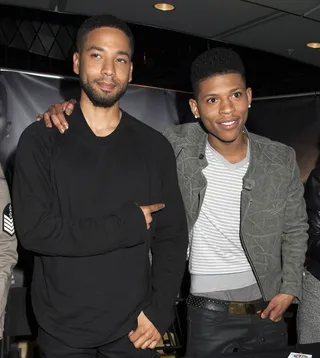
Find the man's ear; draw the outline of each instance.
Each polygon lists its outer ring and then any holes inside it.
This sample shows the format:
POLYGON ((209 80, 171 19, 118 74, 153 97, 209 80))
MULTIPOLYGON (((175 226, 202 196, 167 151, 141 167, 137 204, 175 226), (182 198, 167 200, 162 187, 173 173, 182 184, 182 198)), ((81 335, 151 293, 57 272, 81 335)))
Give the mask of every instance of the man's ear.
POLYGON ((196 100, 192 98, 190 98, 189 101, 189 105, 192 112, 195 118, 200 118, 200 114, 198 109, 198 105, 196 100))
POLYGON ((130 67, 129 80, 129 84, 132 80, 133 66, 133 62, 131 62, 130 67))
POLYGON ((79 75, 79 53, 77 52, 75 52, 73 56, 73 70, 75 74, 79 75))
POLYGON ((252 99, 252 90, 249 86, 246 90, 246 92, 248 100, 248 104, 251 105, 252 99))

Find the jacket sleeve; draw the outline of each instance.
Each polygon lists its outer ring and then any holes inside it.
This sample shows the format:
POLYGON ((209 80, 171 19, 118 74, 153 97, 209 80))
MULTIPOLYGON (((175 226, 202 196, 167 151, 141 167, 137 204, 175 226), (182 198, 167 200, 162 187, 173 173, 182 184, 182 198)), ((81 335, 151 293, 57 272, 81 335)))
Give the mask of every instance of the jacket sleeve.
POLYGON ((0 338, 2 338, 6 303, 11 281, 12 271, 17 261, 17 243, 14 226, 10 196, 8 186, 2 169, 0 166, 0 211, 1 215, 0 232, 0 338))
POLYGON ((143 311, 162 335, 173 320, 173 307, 179 291, 186 263, 188 240, 188 233, 185 213, 177 177, 176 162, 171 145, 167 142, 168 146, 168 153, 165 157, 165 163, 162 169, 165 174, 163 185, 163 201, 166 206, 158 215, 156 219, 156 224, 151 246, 152 256, 152 289, 151 304, 143 311))
POLYGON ((308 256, 313 260, 320 262, 320 177, 319 168, 315 168, 310 174, 306 184, 305 191, 305 195, 309 225, 308 256))
POLYGON ((298 166, 296 162, 294 150, 288 163, 290 168, 292 168, 291 181, 289 185, 286 206, 282 245, 282 284, 280 289, 280 293, 292 294, 301 300, 302 290, 302 285, 303 269, 307 247, 308 234, 307 233, 308 228, 305 202, 303 197, 304 189, 300 178, 300 174, 298 166))
POLYGON ((130 247, 143 243, 146 239, 146 223, 142 210, 134 203, 128 203, 105 217, 90 217, 86 218, 64 217, 52 212, 54 197, 52 175, 50 171, 50 146, 45 139, 45 136, 27 129, 21 136, 16 155, 13 189, 13 198, 16 228, 20 242, 26 249, 43 255, 54 256, 68 256, 73 257, 92 256, 123 248, 130 247))

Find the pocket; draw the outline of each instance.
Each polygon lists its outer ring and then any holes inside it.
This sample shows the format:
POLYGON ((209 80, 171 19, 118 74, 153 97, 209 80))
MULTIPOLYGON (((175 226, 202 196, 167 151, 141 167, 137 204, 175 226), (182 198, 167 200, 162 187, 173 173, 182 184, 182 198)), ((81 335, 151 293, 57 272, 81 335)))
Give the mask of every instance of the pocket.
POLYGON ((188 336, 187 337, 187 356, 200 358, 209 356, 212 352, 220 350, 221 332, 225 332, 230 327, 229 316, 227 311, 222 312, 206 310, 201 308, 191 307, 189 305, 187 320, 188 324, 187 329, 188 336))
POLYGON ((214 337, 220 329, 220 325, 226 322, 228 318, 228 312, 224 312, 212 311, 200 308, 190 306, 188 307, 187 322, 187 353, 192 356, 194 356, 190 353, 197 353, 198 350, 202 349, 203 345, 211 339, 210 337, 214 337))
POLYGON ((260 338, 261 344, 279 348, 286 347, 288 342, 288 338, 286 325, 282 317, 282 320, 278 322, 273 322, 268 318, 264 320, 264 324, 260 332, 260 338))

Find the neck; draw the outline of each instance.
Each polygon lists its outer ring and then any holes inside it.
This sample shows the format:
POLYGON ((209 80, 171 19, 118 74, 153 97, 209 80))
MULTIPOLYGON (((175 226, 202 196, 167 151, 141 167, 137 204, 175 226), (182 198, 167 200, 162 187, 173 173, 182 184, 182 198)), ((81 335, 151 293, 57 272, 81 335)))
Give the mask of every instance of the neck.
POLYGON ((121 112, 118 102, 111 107, 106 108, 94 106, 87 96, 82 92, 80 102, 80 106, 87 123, 96 136, 101 136, 101 137, 110 135, 114 131, 118 125, 120 121, 121 117, 121 112))
POLYGON ((224 142, 213 136, 213 135, 209 134, 208 139, 210 145, 226 159, 231 163, 236 163, 242 160, 246 157, 248 143, 248 139, 246 134, 242 132, 240 136, 236 140, 232 142, 224 142))

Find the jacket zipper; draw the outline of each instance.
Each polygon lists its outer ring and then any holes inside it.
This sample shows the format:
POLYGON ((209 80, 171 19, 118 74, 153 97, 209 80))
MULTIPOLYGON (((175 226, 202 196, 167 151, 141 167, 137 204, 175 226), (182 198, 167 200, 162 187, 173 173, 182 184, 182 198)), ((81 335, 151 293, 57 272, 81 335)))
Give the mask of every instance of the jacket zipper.
MULTIPOLYGON (((241 216, 240 225, 240 241, 243 249, 245 253, 253 272, 256 279, 257 283, 262 295, 263 298, 266 302, 266 298, 258 275, 252 261, 244 242, 242 234, 242 218, 241 216)), ((247 212, 252 201, 251 197, 249 203, 249 204, 246 209, 244 216, 246 216, 247 212)))

